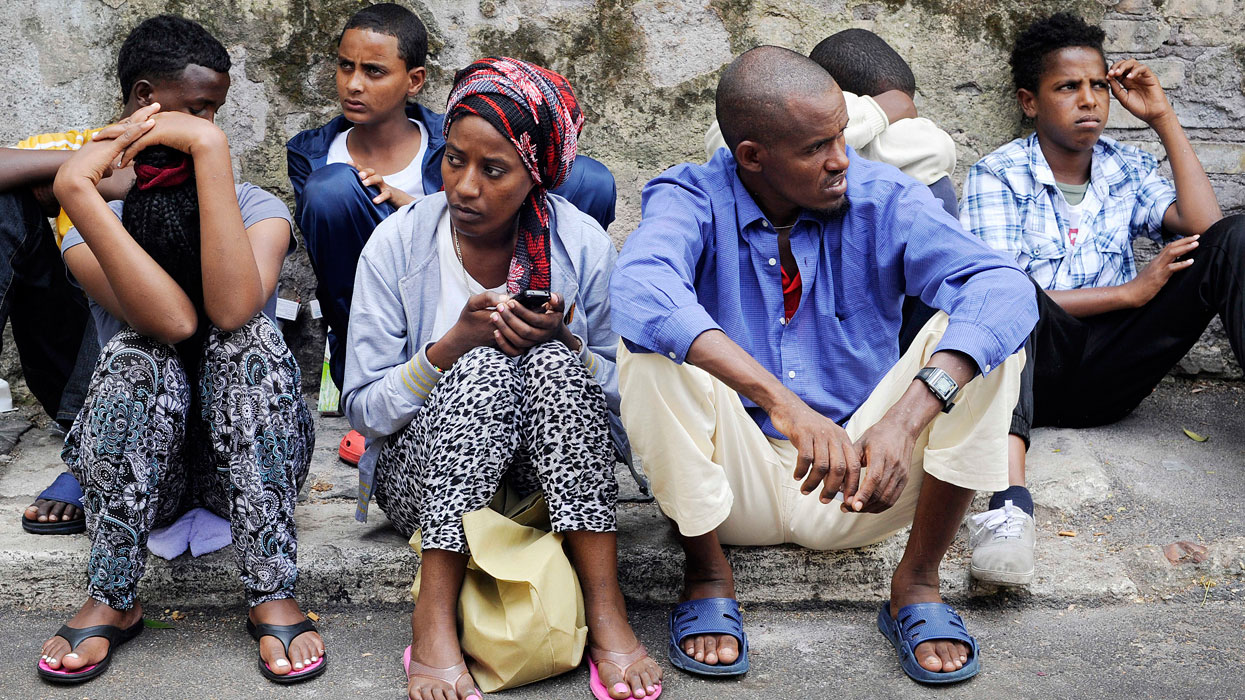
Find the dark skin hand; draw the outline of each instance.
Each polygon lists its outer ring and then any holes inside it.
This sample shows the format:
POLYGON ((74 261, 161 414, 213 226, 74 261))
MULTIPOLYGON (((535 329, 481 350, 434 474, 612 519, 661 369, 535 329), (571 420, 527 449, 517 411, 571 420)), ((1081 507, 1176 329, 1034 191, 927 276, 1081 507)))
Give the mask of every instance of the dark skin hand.
MULTIPOLYGON (((879 513, 889 508, 897 501, 907 484, 910 463, 916 438, 942 410, 942 405, 923 382, 914 379, 901 398, 879 421, 865 431, 854 444, 861 468, 866 471, 862 480, 858 474, 848 473, 843 485, 844 503, 840 508, 845 512, 879 513)), ((943 351, 934 354, 926 366, 943 369, 962 387, 977 374, 975 362, 966 354, 955 351, 943 351)), ((826 492, 823 488, 823 503, 826 492)))
POLYGON ((889 123, 893 123, 902 119, 911 118, 916 118, 918 114, 915 104, 911 96, 901 90, 892 90, 871 96, 886 115, 889 123))
POLYGON ((508 355, 517 356, 524 354, 531 348, 556 338, 574 351, 579 351, 579 343, 564 322, 564 298, 555 292, 540 311, 530 310, 514 299, 501 302, 490 318, 495 326, 494 337, 498 348, 508 355))
POLYGON ((1153 299, 1174 274, 1191 266, 1195 259, 1183 257, 1193 253, 1199 245, 1200 234, 1179 239, 1166 245, 1154 259, 1142 269, 1134 279, 1122 285, 1072 290, 1055 290, 1046 292, 1053 300, 1074 317, 1083 318, 1119 309, 1139 308, 1153 299))
POLYGON ((510 297, 490 292, 486 292, 470 297, 461 312, 458 320, 443 337, 427 349, 428 360, 440 368, 449 368, 463 355, 477 347, 496 347, 495 338, 496 327, 491 320, 495 308, 510 297))

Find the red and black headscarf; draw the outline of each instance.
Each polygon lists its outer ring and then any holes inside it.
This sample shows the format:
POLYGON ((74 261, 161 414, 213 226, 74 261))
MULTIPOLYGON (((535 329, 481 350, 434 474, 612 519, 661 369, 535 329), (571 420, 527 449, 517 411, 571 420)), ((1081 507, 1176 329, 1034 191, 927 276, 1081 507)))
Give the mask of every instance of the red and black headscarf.
POLYGON ((513 144, 535 185, 518 212, 516 244, 507 281, 507 291, 513 295, 526 289, 546 290, 550 288, 549 230, 550 213, 546 192, 564 183, 576 158, 577 141, 584 119, 570 84, 563 76, 525 61, 503 57, 488 57, 475 62, 458 72, 448 101, 444 132, 447 137, 452 123, 458 117, 469 114, 484 118, 513 144))

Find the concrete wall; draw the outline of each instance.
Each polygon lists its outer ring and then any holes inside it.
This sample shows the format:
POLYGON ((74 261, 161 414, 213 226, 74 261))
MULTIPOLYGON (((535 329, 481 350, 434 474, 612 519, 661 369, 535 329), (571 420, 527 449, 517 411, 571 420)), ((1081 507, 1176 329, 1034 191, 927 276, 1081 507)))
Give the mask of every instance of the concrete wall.
MULTIPOLYGON (((442 109, 453 72, 476 56, 503 53, 539 62, 565 74, 575 87, 588 117, 581 150, 607 163, 619 185, 618 219, 610 232, 620 244, 639 218, 639 188, 672 163, 703 159, 702 133, 712 118, 713 92, 720 69, 736 54, 760 43, 774 43, 806 52, 826 35, 851 26, 870 28, 891 42, 911 62, 918 81, 917 107, 952 134, 959 148, 958 182, 975 159, 1022 133, 1005 57, 1012 38, 1027 19, 1062 8, 1075 11, 1107 28, 1109 58, 1137 56, 1156 68, 1215 185, 1225 211, 1245 212, 1245 135, 1235 127, 1245 118, 1245 0, 1060 0, 1053 2, 954 0, 419 0, 408 2, 430 29, 429 86, 421 100, 442 109)), ((174 12, 201 21, 228 46, 235 62, 231 92, 219 121, 231 139, 240 176, 289 199, 283 144, 295 132, 324 122, 336 113, 331 55, 344 18, 367 2, 352 0, 9 0, 0 7, 0 50, 8 87, 0 96, 0 143, 12 143, 27 134, 102 124, 117 113, 119 102, 113 63, 122 37, 142 19, 160 11, 174 12)), ((1226 342, 1212 331, 1183 364, 1184 371, 1239 376, 1226 342)), ((323 331, 304 313, 286 332, 299 348, 309 386, 317 378, 323 331)), ((1162 155, 1155 134, 1115 105, 1108 133, 1162 155)), ((314 295, 314 279, 301 250, 286 262, 282 295, 307 301, 314 295)))

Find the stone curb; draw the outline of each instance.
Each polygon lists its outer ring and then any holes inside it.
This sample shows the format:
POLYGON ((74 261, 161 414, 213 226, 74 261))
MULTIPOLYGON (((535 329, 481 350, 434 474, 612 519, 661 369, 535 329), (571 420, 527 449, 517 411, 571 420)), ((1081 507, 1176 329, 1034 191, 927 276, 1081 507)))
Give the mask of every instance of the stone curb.
MULTIPOLYGON (((1060 607, 1164 598, 1197 586, 1220 583, 1235 587, 1245 579, 1245 538, 1228 538, 1212 544, 1203 556, 1170 564, 1158 547, 1133 541, 1124 544, 1091 528, 1101 520, 1092 511, 1112 511, 1110 480, 1085 433, 1062 430, 1036 432, 1030 453, 1031 485, 1038 508, 1037 579, 1026 589, 1000 589, 973 584, 968 575, 967 535, 964 527, 940 569, 943 593, 952 601, 1004 593, 1032 605, 1060 607), (1079 523, 1079 537, 1061 537, 1058 532, 1079 523)), ((376 507, 366 525, 354 521, 356 472, 337 461, 335 437, 344 433, 344 420, 320 418, 318 442, 304 500, 295 512, 299 528, 300 600, 307 606, 408 602, 411 582, 419 560, 376 507)), ((61 470, 58 436, 41 429, 24 434, 15 457, 1 456, 0 477, 0 535, 0 606, 71 607, 80 604, 89 548, 84 536, 33 536, 22 531, 20 509, 61 470)), ((742 603, 796 605, 812 603, 875 605, 888 596, 890 575, 902 555, 905 539, 902 532, 884 542, 854 551, 816 552, 793 546, 727 548, 742 603)), ((619 505, 619 574, 623 591, 631 600, 666 604, 676 599, 681 585, 682 555, 655 503, 624 502, 619 505)), ((243 600, 232 553, 228 549, 195 559, 186 554, 171 562, 151 555, 140 596, 153 608, 230 605, 243 600)), ((639 496, 624 470, 619 473, 623 500, 639 496)), ((971 512, 984 510, 985 499, 979 497, 971 512)))
MULTIPOLYGON (((299 505, 299 597, 307 605, 409 602, 409 586, 418 566, 418 558, 378 512, 367 525, 354 522, 351 502, 325 501, 299 505)), ((873 604, 888 595, 890 574, 903 552, 903 534, 876 545, 845 552, 816 552, 793 546, 728 548, 741 602, 758 604, 799 604, 804 603, 873 604)), ((1154 595, 1188 586, 1197 576, 1180 577, 1146 547, 1110 554, 1092 554, 1065 538, 1046 533, 1039 535, 1038 579, 1028 588, 1014 591, 1030 604, 1061 607, 1071 603, 1101 605, 1136 599, 1139 590, 1133 576, 1144 579, 1146 592, 1154 595)), ((89 555, 88 541, 82 536, 37 537, 24 533, 12 516, 0 524, 0 575, 8 584, 0 588, 0 605, 68 608, 82 600, 81 577, 89 555)), ((676 600, 681 581, 681 554, 653 504, 621 504, 620 509, 620 582, 629 599, 661 603, 676 600)), ((243 600, 232 552, 227 549, 195 559, 185 554, 171 562, 151 555, 140 595, 151 607, 225 605, 243 600)), ((962 532, 941 570, 943 592, 951 599, 994 594, 996 589, 972 584, 968 577, 965 538, 962 532)), ((1245 550, 1245 539, 1209 562, 1220 561, 1227 572, 1245 550)))

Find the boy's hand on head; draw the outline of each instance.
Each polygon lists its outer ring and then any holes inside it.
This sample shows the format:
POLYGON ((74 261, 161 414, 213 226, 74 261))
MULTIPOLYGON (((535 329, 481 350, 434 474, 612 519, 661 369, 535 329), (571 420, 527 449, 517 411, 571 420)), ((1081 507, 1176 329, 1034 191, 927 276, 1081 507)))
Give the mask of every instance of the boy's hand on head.
POLYGON ((352 161, 346 163, 358 171, 363 186, 367 187, 376 186, 381 193, 372 199, 373 204, 379 204, 388 200, 396 208, 400 208, 414 201, 416 198, 402 190, 391 186, 384 182, 383 178, 371 168, 361 167, 352 161))
POLYGON ((911 96, 901 90, 891 90, 872 96, 874 100, 887 116, 888 123, 892 124, 902 119, 911 118, 916 118, 918 114, 915 104, 911 96))
POLYGON ((1160 118, 1172 115, 1173 110, 1157 77, 1150 68, 1135 59, 1124 59, 1113 64, 1107 73, 1109 83, 1112 93, 1122 106, 1135 116, 1149 124, 1160 118))
POLYGON ((208 149, 223 148, 227 154, 228 142, 222 130, 209 120, 181 112, 160 112, 151 116, 150 121, 154 122, 153 126, 138 138, 125 152, 119 167, 127 167, 138 153, 150 146, 162 145, 194 156, 208 149))

